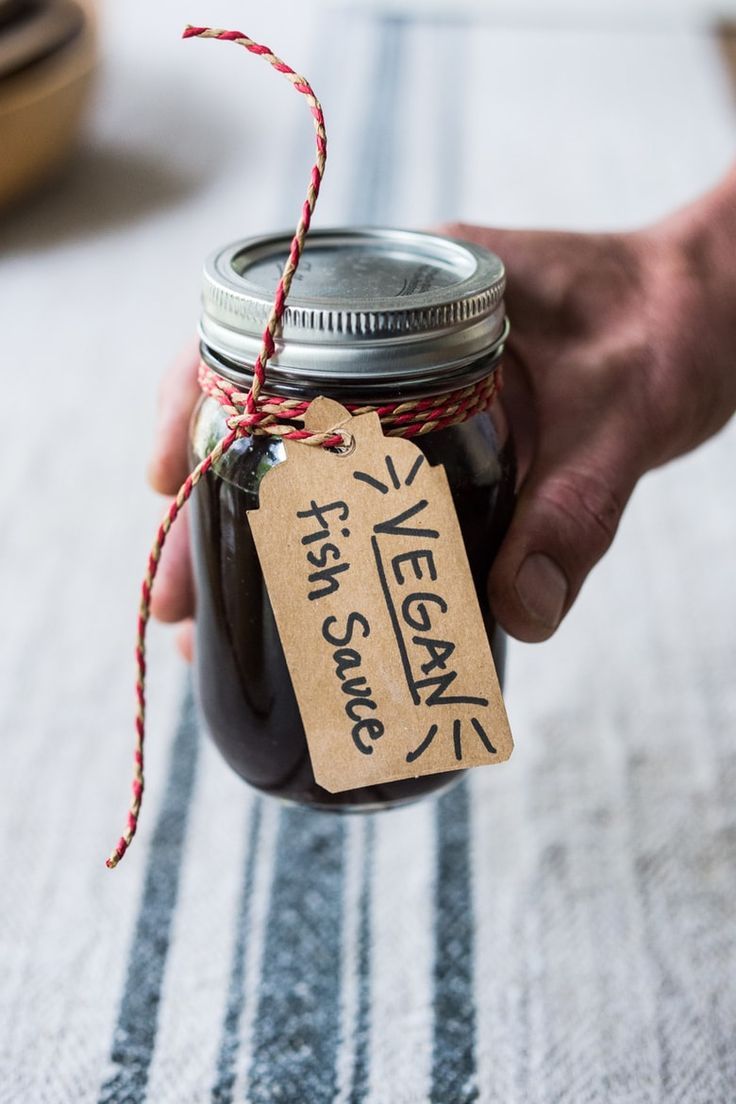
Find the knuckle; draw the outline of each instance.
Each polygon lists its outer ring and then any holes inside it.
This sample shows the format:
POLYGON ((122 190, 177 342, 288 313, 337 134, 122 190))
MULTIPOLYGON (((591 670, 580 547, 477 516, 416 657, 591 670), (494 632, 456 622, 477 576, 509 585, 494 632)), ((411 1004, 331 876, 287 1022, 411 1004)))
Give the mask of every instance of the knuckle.
POLYGON ((607 479, 591 472, 577 472, 558 476, 547 482, 541 494, 546 504, 565 519, 565 527, 571 534, 571 541, 583 543, 586 550, 600 556, 608 549, 616 533, 624 504, 621 496, 616 493, 607 479))

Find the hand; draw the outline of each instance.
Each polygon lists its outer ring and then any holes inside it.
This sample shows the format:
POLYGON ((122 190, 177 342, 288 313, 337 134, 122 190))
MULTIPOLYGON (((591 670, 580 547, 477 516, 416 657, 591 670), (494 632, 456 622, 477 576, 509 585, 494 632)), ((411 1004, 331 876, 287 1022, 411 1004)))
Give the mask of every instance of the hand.
MULTIPOLYGON (((489 578, 490 603, 499 621, 510 634, 529 643, 549 638, 571 607, 589 571, 609 547, 634 486, 643 473, 698 445, 727 422, 736 405, 736 377, 732 370, 736 280, 736 172, 713 193, 652 229, 627 234, 586 234, 492 230, 464 225, 445 227, 447 233, 488 246, 504 258, 508 273, 507 309, 513 326, 506 357, 504 398, 520 454, 520 493, 516 513, 489 578)), ((161 418, 150 478, 155 489, 172 495, 186 475, 186 438, 191 410, 197 397, 195 348, 178 360, 162 387, 161 418)), ((173 528, 154 591, 153 612, 161 620, 176 621, 192 617, 193 601, 186 524, 173 528)), ((187 621, 179 638, 182 651, 191 657, 191 623, 187 621)))
POLYGON ((504 401, 520 451, 521 483, 517 510, 489 578, 490 601, 499 621, 512 635, 529 642, 548 639, 571 607, 588 573, 608 548, 635 484, 646 471, 698 445, 725 424, 736 406, 734 375, 736 280, 736 175, 708 198, 650 230, 625 234, 585 234, 495 231, 461 224, 445 228, 450 234, 488 246, 504 259, 508 272, 507 308, 513 326, 506 359, 504 401))
MULTIPOLYGON (((193 340, 180 354, 164 377, 159 391, 158 420, 153 454, 148 469, 148 479, 154 490, 167 495, 175 495, 188 473, 188 443, 189 425, 194 407, 201 394, 197 378, 199 360, 198 343, 193 340)), ((151 613, 162 622, 181 622, 177 637, 177 646, 186 660, 191 662, 193 651, 194 592, 189 544, 188 507, 184 506, 182 515, 170 531, 162 556, 152 594, 151 613)))

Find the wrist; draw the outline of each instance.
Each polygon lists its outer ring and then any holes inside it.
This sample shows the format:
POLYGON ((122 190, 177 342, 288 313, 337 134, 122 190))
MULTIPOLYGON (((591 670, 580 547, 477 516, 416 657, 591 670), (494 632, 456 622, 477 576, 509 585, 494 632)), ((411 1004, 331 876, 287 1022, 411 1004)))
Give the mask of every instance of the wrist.
POLYGON ((697 280, 716 308, 730 309, 732 318, 736 304, 736 165, 718 186, 691 204, 676 212, 660 224, 658 229, 662 237, 679 257, 689 278, 697 280))

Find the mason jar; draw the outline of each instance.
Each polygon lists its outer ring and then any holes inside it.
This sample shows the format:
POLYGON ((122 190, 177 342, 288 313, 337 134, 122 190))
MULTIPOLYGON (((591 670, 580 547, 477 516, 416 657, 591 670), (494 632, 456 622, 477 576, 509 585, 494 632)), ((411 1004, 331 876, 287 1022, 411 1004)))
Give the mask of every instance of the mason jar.
MULTIPOLYGON (((352 408, 443 397, 491 378, 498 370, 508 327, 503 304, 504 268, 498 257, 478 246, 432 234, 388 229, 311 231, 288 301, 274 358, 267 364, 265 394, 308 400, 322 394, 352 408)), ((212 738, 231 767, 255 789, 292 801, 335 811, 376 809, 410 801, 444 788, 457 778, 458 771, 333 793, 315 783, 302 723, 246 513, 258 507, 260 482, 269 469, 286 458, 283 443, 269 436, 240 437, 201 481, 191 500, 191 529, 196 600, 195 678, 202 714, 212 738)), ((510 521, 514 502, 515 462, 509 431, 499 399, 463 421, 411 437, 432 465, 442 464, 446 471, 484 621, 500 679, 504 668, 504 638, 489 609, 486 586, 488 573, 510 521)), ((219 250, 205 263, 200 355, 207 368, 247 392, 276 286, 290 247, 291 234, 251 238, 219 250)), ((212 397, 203 397, 192 420, 191 461, 197 464, 228 431, 226 410, 212 397)))

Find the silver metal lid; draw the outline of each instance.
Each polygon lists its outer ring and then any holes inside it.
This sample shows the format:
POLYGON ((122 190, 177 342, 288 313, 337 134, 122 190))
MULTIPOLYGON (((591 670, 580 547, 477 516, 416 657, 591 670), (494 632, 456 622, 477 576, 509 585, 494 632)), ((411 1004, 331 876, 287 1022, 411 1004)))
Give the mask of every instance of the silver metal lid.
MULTIPOLYGON (((291 290, 274 356, 268 366, 269 383, 286 392, 324 385, 360 388, 386 383, 429 385, 464 375, 462 370, 500 348, 506 333, 503 299, 505 276, 503 264, 495 254, 476 245, 431 234, 401 230, 368 228, 312 231, 307 238, 304 253, 291 290)), ((207 260, 204 272, 203 309, 200 330, 204 356, 221 370, 246 372, 255 360, 292 235, 284 234, 247 239, 219 250, 207 260)))

